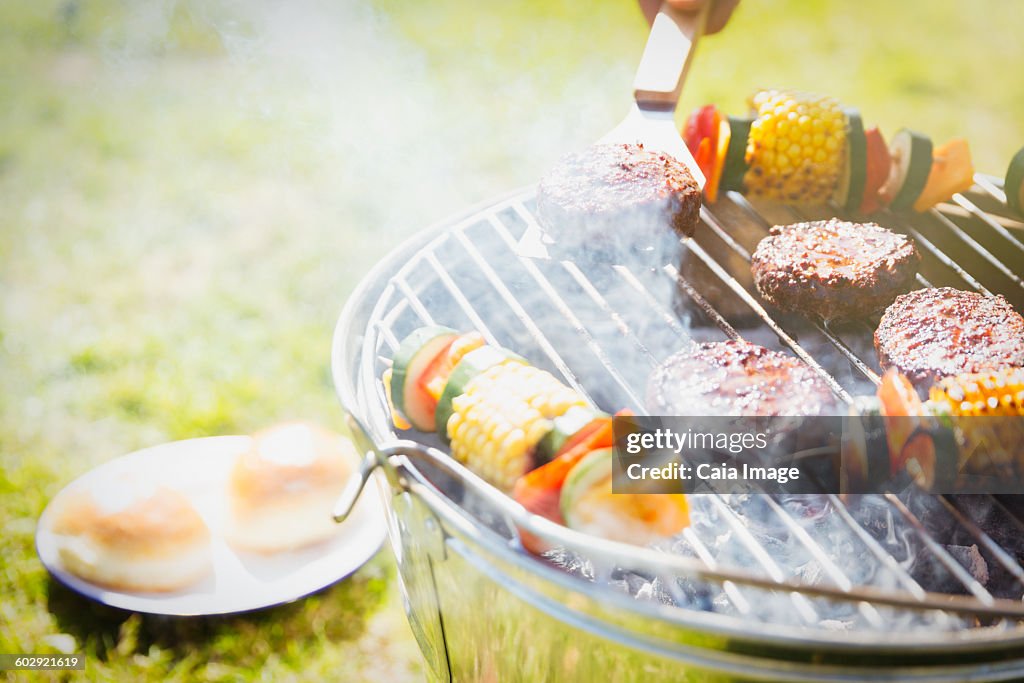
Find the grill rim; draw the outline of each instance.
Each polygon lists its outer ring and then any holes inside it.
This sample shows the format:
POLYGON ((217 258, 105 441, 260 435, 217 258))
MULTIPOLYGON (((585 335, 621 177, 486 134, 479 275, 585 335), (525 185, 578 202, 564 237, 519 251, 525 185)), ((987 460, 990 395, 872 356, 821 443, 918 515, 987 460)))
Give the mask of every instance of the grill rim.
MULTIPOLYGON (((403 260, 427 252, 434 241, 472 220, 492 220, 497 210, 515 201, 521 206, 533 198, 534 186, 525 186, 485 200, 410 236, 380 260, 360 282, 342 312, 335 330, 332 358, 332 373, 341 402, 369 433, 376 444, 389 443, 398 435, 380 428, 382 424, 389 424, 389 416, 362 422, 374 397, 366 395, 366 383, 357 379, 374 381, 373 372, 376 349, 362 342, 374 335, 375 322, 382 318, 375 313, 383 308, 387 299, 385 295, 403 260), (347 359, 354 357, 349 349, 354 344, 360 346, 355 376, 350 372, 347 359), (356 325, 360 312, 368 309, 365 326, 356 325)), ((806 645, 820 645, 830 643, 823 635, 836 632, 843 637, 835 643, 849 644, 854 633, 863 641, 849 646, 855 650, 867 647, 912 647, 916 650, 931 649, 938 651, 961 646, 972 651, 1001 649, 1024 644, 1024 623, 996 634, 999 627, 978 627, 944 632, 916 631, 918 636, 928 635, 929 641, 941 636, 941 643, 923 642, 910 638, 907 643, 897 643, 896 633, 871 630, 832 632, 819 628, 796 628, 799 633, 791 642, 806 645), (807 638, 807 633, 814 633, 814 638, 807 638), (877 641, 865 635, 877 636, 877 641)), ((736 616, 674 607, 673 613, 732 621, 736 616)), ((753 631, 749 629, 725 630, 713 629, 728 636, 750 640, 753 631)), ((434 488, 447 505, 474 522, 469 513, 439 490, 434 488)), ((585 583, 587 592, 597 590, 617 596, 611 588, 585 583)), ((643 611, 644 604, 629 597, 629 609, 643 611)), ((986 183, 977 183, 984 189, 995 186, 994 181, 982 175, 986 183)), ((534 558, 526 558, 535 567, 544 563, 534 558)), ((679 620, 678 616, 672 619, 692 628, 688 619, 679 620)), ((766 623, 774 630, 790 628, 766 623)), ((762 642, 776 645, 780 642, 772 638, 762 642)), ((565 575, 569 581, 582 581, 578 578, 565 575)), ((700 624, 697 628, 708 629, 710 624, 700 624)), ((417 474, 429 483, 425 475, 417 470, 417 474)), ((847 595, 846 601, 857 601, 847 595)))
POLYGON ((501 536, 480 524, 468 511, 453 501, 428 478, 408 457, 432 451, 447 462, 446 466, 459 466, 445 452, 407 440, 398 440, 382 448, 389 455, 406 456, 398 466, 417 482, 408 489, 419 495, 442 520, 448 522, 455 520, 460 530, 473 535, 474 541, 487 551, 525 570, 571 590, 584 592, 630 612, 688 629, 700 631, 747 644, 770 646, 789 650, 827 646, 837 653, 860 653, 869 648, 874 652, 893 656, 904 655, 910 647, 915 655, 934 655, 951 651, 957 654, 999 652, 1019 649, 1024 640, 1024 632, 1003 631, 1002 638, 993 638, 996 627, 983 627, 937 633, 922 630, 906 633, 900 632, 816 630, 813 637, 808 637, 808 630, 788 625, 763 623, 772 633, 738 626, 739 617, 713 612, 657 605, 636 599, 602 584, 586 582, 514 548, 501 536), (947 639, 936 639, 936 635, 951 636, 947 639))

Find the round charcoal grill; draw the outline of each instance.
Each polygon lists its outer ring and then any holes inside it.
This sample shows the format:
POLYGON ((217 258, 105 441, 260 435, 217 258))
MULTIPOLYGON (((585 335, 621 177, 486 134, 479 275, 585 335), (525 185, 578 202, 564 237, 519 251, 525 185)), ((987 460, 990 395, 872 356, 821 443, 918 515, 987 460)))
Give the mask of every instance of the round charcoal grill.
MULTIPOLYGON (((338 510, 342 513, 378 467, 410 625, 437 680, 947 681, 1024 679, 1024 506, 1013 497, 927 495, 915 492, 851 497, 693 496, 692 526, 666 548, 644 549, 588 537, 535 517, 451 459, 435 436, 394 431, 380 378, 401 338, 419 326, 436 323, 480 333, 564 379, 605 411, 630 408, 642 413, 645 378, 660 361, 689 342, 741 338, 793 354, 817 371, 841 399, 872 392, 879 372, 870 337, 878 319, 833 326, 822 321, 773 313, 760 302, 750 281, 749 256, 770 225, 842 215, 834 205, 811 210, 751 202, 734 192, 704 210, 695 239, 685 240, 678 263, 590 263, 537 257, 523 246, 536 240, 532 188, 496 200, 452 220, 419 232, 373 269, 349 301, 334 334, 333 369, 336 386, 366 458, 338 510), (519 546, 517 528, 529 531, 560 548, 540 559, 519 546)), ((1019 310, 1024 308, 1024 225, 1010 215, 998 180, 980 174, 972 191, 919 216, 884 214, 875 221, 913 237, 922 253, 921 284, 1004 294, 1019 310)))

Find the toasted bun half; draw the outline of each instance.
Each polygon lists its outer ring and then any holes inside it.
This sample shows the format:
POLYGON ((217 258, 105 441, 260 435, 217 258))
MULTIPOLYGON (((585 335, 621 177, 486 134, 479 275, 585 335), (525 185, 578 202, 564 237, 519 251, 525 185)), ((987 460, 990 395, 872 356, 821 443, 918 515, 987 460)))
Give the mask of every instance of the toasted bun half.
POLYGON ((57 540, 58 553, 65 568, 82 579, 118 590, 157 592, 178 590, 198 581, 211 571, 210 533, 203 519, 184 495, 167 487, 148 484, 128 476, 69 488, 54 501, 56 507, 51 529, 57 540))
POLYGON ((230 475, 228 487, 229 507, 228 541, 237 549, 262 553, 280 552, 322 541, 333 535, 339 526, 332 519, 332 508, 359 460, 354 447, 348 439, 313 425, 304 423, 286 423, 255 434, 251 448, 239 456, 230 475))

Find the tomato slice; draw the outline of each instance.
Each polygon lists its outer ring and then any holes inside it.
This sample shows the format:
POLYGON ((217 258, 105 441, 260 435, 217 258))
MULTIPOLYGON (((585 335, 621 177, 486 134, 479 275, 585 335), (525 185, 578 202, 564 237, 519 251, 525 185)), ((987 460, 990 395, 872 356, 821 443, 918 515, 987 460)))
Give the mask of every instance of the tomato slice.
POLYGON ((683 133, 684 141, 707 180, 713 176, 718 150, 718 140, 720 125, 724 117, 714 105, 706 105, 691 113, 687 120, 683 133))
POLYGON ((433 399, 435 406, 441 395, 454 368, 468 352, 482 346, 486 343, 481 334, 477 332, 470 332, 459 336, 450 343, 427 367, 418 380, 418 385, 433 399))
POLYGON ((598 430, 604 426, 608 419, 607 417, 597 417, 568 438, 552 459, 554 459, 569 451, 574 449, 580 443, 589 438, 598 430))
POLYGON ((891 160, 889 149, 879 129, 875 127, 865 131, 866 147, 866 173, 864 195, 860 209, 860 213, 873 213, 881 208, 879 191, 884 184, 890 172, 891 160))
POLYGON ((683 136, 684 142, 692 154, 695 153, 700 140, 699 131, 699 119, 700 109, 696 109, 688 115, 683 131, 683 136))

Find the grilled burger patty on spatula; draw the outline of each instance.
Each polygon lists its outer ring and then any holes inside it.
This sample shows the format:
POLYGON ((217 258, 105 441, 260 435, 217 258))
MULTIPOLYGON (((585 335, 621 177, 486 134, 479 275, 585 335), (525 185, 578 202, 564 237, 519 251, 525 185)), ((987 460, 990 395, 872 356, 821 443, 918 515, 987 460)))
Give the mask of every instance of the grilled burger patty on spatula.
POLYGON ((669 226, 680 236, 692 236, 698 222, 701 190, 684 164, 666 153, 651 151, 639 144, 597 144, 583 151, 566 155, 542 178, 537 191, 537 216, 549 235, 562 244, 602 244, 624 236, 632 244, 651 242, 669 232, 669 226))

